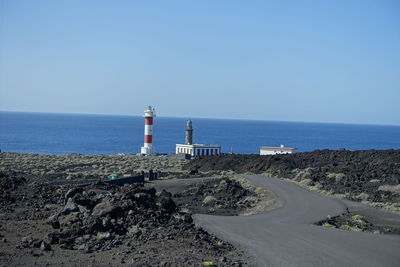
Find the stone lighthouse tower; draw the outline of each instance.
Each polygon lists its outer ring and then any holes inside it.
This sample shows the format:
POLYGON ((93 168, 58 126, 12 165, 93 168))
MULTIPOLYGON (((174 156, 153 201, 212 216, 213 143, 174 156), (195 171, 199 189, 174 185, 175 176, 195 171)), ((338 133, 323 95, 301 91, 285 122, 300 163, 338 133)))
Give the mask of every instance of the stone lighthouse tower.
POLYGON ((191 145, 193 141, 193 134, 192 121, 190 120, 188 120, 186 124, 185 137, 185 144, 187 145, 191 145))

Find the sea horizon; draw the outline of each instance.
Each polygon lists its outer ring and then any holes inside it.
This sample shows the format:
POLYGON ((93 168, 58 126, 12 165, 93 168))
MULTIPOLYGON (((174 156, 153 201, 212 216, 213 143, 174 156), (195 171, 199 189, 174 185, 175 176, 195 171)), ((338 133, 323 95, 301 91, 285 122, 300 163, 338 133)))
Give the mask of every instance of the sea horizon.
MULTIPOLYGON (((318 121, 306 121, 284 120, 262 119, 240 118, 211 117, 193 116, 158 116, 157 114, 156 118, 171 118, 184 119, 188 120, 193 119, 219 120, 247 121, 273 122, 294 123, 327 124, 355 125, 378 126, 400 127, 400 124, 371 123, 349 122, 334 122, 326 121, 328 122, 318 121)), ((107 116, 133 117, 138 117, 142 118, 142 115, 118 114, 96 113, 87 113, 55 112, 33 111, 16 111, 0 110, 0 113, 26 113, 43 114, 66 115, 70 115, 107 116)))
MULTIPOLYGON (((144 126, 143 117, 135 115, 123 115, 79 114, 24 112, 0 111, 0 147, 1 151, 24 153, 57 154, 69 154, 73 153, 90 155, 97 154, 135 154, 140 152, 140 148, 143 144, 144 126)), ((194 131, 194 143, 220 145, 222 153, 251 154, 258 154, 260 146, 278 146, 283 144, 287 147, 295 147, 300 152, 328 149, 367 150, 400 149, 400 126, 303 122, 265 121, 236 119, 192 118, 194 131)), ((174 153, 176 144, 184 143, 184 132, 186 121, 190 118, 160 116, 154 120, 154 129, 153 144, 157 153, 174 153)))

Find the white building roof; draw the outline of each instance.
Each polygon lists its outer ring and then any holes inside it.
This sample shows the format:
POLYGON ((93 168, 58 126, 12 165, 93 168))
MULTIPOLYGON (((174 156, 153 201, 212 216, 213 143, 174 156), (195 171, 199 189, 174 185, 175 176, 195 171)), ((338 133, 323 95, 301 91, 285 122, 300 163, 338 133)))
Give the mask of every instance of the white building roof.
POLYGON ((273 147, 265 146, 261 146, 260 149, 263 150, 288 150, 290 151, 297 150, 297 148, 287 147, 273 147))
POLYGON ((222 147, 218 145, 202 144, 189 144, 191 145, 187 144, 175 144, 178 146, 194 147, 212 148, 219 148, 222 147))

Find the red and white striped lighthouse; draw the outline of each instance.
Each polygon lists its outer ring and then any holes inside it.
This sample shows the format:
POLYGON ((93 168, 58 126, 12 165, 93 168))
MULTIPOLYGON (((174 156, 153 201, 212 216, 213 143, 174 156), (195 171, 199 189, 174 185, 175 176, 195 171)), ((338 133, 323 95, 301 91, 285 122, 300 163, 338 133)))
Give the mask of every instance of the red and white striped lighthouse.
POLYGON ((144 121, 145 125, 144 134, 144 145, 141 149, 141 154, 144 155, 153 155, 154 153, 152 145, 153 124, 153 118, 155 115, 155 109, 150 106, 148 106, 147 110, 144 111, 144 121))

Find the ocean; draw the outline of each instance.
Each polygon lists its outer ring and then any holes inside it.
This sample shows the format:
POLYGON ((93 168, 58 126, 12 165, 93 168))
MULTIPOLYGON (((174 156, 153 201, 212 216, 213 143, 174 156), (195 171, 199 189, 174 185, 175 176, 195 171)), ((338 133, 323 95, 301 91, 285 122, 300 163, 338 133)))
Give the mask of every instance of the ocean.
MULTIPOLYGON (((77 153, 82 154, 99 154, 138 153, 143 143, 144 122, 141 116, 94 115, 8 112, 0 112, 0 151, 26 153, 57 154, 77 153)), ((337 149, 344 148, 350 150, 385 149, 400 149, 400 126, 363 125, 351 124, 316 123, 215 119, 207 119, 193 118, 193 143, 199 143, 221 145, 223 152, 244 153, 259 153, 259 146, 278 146, 282 144, 289 147, 296 147, 300 151, 310 151, 320 149, 337 149)), ((175 153, 175 144, 184 142, 186 118, 155 117, 154 121, 153 142, 156 152, 163 153, 175 153)))

